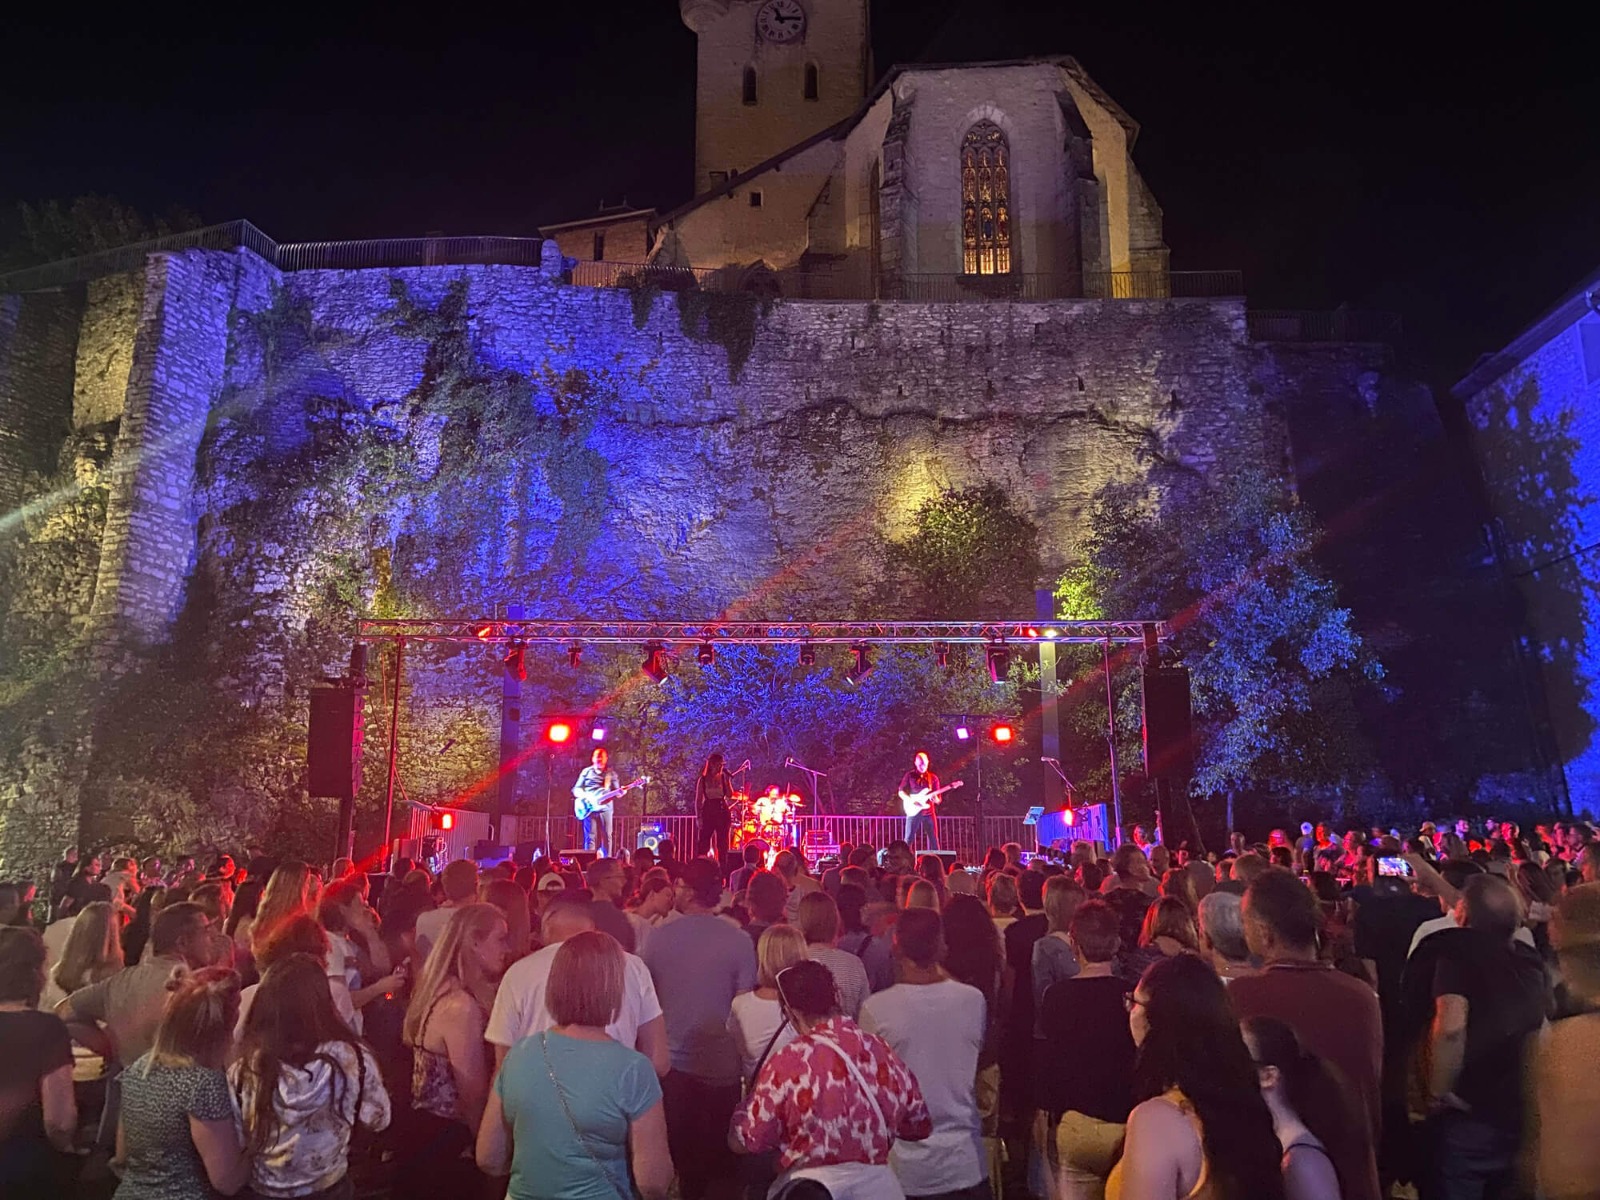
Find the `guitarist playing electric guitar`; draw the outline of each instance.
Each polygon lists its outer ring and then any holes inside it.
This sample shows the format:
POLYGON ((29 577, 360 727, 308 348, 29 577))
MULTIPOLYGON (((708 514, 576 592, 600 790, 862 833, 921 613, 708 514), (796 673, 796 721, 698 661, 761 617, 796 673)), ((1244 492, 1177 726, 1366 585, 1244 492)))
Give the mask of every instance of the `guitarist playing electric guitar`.
POLYGON ((594 749, 591 765, 581 771, 572 790, 575 803, 575 813, 583 826, 583 849, 598 851, 601 856, 610 856, 611 850, 614 794, 608 797, 608 793, 618 793, 621 788, 618 773, 608 766, 608 752, 603 747, 594 749))
POLYGON ((919 833, 926 833, 928 844, 925 848, 940 849, 935 811, 942 793, 963 785, 960 780, 941 788, 939 777, 930 770, 929 755, 924 751, 918 751, 914 757, 912 769, 906 772, 901 781, 898 794, 906 817, 905 841, 916 850, 916 838, 919 833))

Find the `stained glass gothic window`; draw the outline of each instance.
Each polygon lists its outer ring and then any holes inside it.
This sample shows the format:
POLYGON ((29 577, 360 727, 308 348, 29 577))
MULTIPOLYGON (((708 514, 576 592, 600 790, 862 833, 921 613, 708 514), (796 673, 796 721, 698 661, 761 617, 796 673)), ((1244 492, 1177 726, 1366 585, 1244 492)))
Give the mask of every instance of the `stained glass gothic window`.
POLYGON ((963 205, 962 226, 964 273, 971 275, 1006 274, 1012 270, 1009 201, 1009 151, 1004 132, 991 121, 983 120, 971 127, 964 137, 961 150, 961 176, 963 205))

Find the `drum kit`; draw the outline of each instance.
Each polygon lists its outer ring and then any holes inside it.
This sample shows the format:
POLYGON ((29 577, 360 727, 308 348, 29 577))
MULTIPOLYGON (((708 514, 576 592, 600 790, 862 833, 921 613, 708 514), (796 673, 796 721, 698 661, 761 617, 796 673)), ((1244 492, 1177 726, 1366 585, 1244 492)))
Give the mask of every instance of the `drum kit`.
POLYGON ((792 792, 785 793, 775 784, 752 799, 746 791, 734 792, 729 843, 731 849, 739 849, 753 841, 762 841, 768 848, 769 863, 779 850, 799 844, 798 816, 805 802, 799 794, 792 792))

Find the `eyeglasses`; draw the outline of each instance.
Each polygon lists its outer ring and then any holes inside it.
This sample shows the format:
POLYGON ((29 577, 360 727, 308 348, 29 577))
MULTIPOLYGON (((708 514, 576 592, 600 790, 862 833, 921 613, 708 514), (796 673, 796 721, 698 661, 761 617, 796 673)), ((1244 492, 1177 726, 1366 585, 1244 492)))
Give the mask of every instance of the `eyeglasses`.
POLYGON ((1124 1006, 1126 1011, 1131 1014, 1136 1007, 1147 1007, 1147 1002, 1142 1000, 1133 992, 1129 992, 1124 995, 1124 1006))

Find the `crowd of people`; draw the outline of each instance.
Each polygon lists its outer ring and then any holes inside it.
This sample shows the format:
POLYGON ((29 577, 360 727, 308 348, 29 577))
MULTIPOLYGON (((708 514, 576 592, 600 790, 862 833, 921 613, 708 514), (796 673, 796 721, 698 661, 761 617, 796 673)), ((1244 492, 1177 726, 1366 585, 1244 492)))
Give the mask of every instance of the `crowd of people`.
POLYGON ((999 1191, 1046 1200, 1366 1200, 1413 1193, 1430 1200, 1529 1195, 1561 1200, 1600 1197, 1600 1096, 1590 1065, 1600 1047, 1600 843, 1585 823, 1476 828, 1332 832, 1309 824, 1207 857, 1131 839, 1106 857, 1088 842, 1046 857, 1007 844, 964 866, 896 844, 852 847, 812 867, 795 853, 748 846, 739 860, 678 859, 670 844, 584 865, 451 862, 435 875, 402 858, 382 875, 251 855, 162 862, 68 852, 46 888, 0 883, 0 1196, 191 1200, 213 1197, 513 1197, 517 1200, 761 1200, 998 1200, 999 1191))

